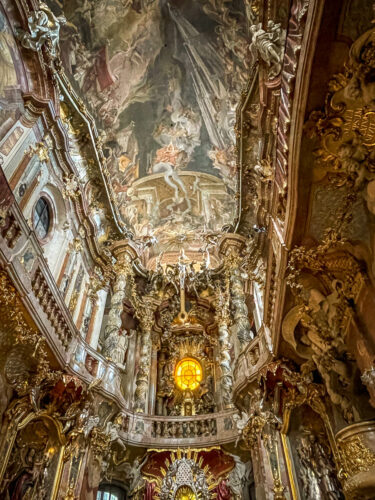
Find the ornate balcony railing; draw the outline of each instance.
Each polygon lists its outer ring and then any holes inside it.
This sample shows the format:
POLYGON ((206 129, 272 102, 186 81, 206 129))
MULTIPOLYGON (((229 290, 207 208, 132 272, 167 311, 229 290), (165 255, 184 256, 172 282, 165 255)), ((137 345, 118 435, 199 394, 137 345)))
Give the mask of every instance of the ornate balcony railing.
POLYGON ((127 416, 128 428, 123 437, 125 441, 131 444, 149 447, 155 445, 172 448, 178 446, 208 446, 230 442, 236 439, 237 431, 233 417, 235 409, 208 415, 199 415, 188 417, 163 417, 142 415, 130 411, 121 392, 121 373, 115 364, 105 358, 84 341, 74 323, 71 314, 62 297, 46 261, 39 243, 34 233, 27 223, 0 169, 2 179, 0 209, 0 265, 8 272, 25 308, 46 339, 49 347, 59 361, 61 365, 88 383, 98 378, 97 391, 116 401, 122 412, 127 416))
POLYGON ((153 417, 136 414, 129 415, 128 433, 124 438, 129 444, 146 446, 150 447, 154 446, 170 448, 175 448, 181 446, 194 446, 205 447, 228 443, 235 441, 238 433, 233 416, 236 412, 235 410, 226 410, 226 411, 205 415, 198 415, 187 417, 179 416, 175 417, 153 416, 153 417))
POLYGON ((239 355, 236 361, 235 367, 233 371, 234 379, 234 385, 233 387, 234 393, 243 390, 247 383, 251 382, 256 378, 260 368, 268 362, 272 356, 271 351, 271 347, 269 344, 270 340, 267 342, 267 333, 263 324, 257 334, 257 335, 246 347, 239 355))

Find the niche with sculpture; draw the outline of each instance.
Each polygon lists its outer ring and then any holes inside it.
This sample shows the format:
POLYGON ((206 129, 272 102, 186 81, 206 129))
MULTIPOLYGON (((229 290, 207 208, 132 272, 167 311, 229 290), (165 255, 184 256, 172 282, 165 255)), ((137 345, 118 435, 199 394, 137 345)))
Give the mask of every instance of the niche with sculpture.
POLYGON ((11 500, 39 500, 56 498, 64 448, 64 439, 60 432, 58 423, 53 419, 46 416, 33 418, 28 416, 20 423, 10 439, 10 445, 6 454, 1 478, 0 495, 8 495, 4 498, 11 500))
POLYGON ((322 500, 327 498, 340 500, 344 498, 338 478, 330 440, 323 420, 320 415, 313 410, 309 405, 305 404, 292 410, 287 421, 289 425, 286 437, 286 453, 290 455, 291 461, 291 473, 300 498, 306 500, 313 498, 316 500, 322 500))
POLYGON ((179 415, 188 416, 211 413, 215 410, 216 406, 214 394, 213 359, 213 350, 201 335, 192 335, 188 337, 181 335, 170 342, 167 348, 163 348, 159 356, 158 371, 157 408, 157 415, 179 415))

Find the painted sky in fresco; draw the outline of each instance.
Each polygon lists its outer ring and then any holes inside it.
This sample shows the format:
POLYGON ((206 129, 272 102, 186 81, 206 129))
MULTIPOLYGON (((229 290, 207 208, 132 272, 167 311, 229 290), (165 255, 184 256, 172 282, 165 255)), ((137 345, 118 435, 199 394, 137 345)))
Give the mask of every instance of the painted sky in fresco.
POLYGON ((249 39, 245 8, 242 1, 208 0, 176 0, 167 2, 162 0, 50 0, 50 5, 57 14, 63 11, 68 20, 61 33, 61 53, 65 69, 75 86, 88 103, 104 135, 104 148, 114 188, 117 193, 119 210, 128 227, 138 236, 161 233, 166 229, 173 232, 205 230, 216 231, 233 222, 236 212, 237 181, 234 126, 240 93, 247 80, 250 64, 249 39))

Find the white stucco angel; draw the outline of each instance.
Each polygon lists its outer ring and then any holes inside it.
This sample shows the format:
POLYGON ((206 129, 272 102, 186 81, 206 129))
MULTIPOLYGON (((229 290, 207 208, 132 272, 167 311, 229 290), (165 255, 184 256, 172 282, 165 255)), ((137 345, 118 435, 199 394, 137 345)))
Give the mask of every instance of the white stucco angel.
POLYGON ((120 436, 119 432, 121 428, 123 420, 123 416, 122 415, 118 415, 114 420, 115 421, 111 421, 107 422, 105 430, 106 434, 109 436, 111 444, 116 444, 122 449, 120 450, 124 452, 126 451, 126 447, 121 437, 120 436))
POLYGON ((48 48, 49 53, 53 56, 56 56, 58 47, 60 32, 60 26, 66 23, 66 18, 63 16, 56 17, 46 4, 47 3, 41 2, 38 11, 32 11, 28 19, 29 32, 21 29, 17 30, 17 36, 23 47, 37 51, 41 49, 44 44, 49 40, 50 44, 48 48))
POLYGON ((235 500, 241 500, 243 497, 243 490, 246 480, 246 465, 242 461, 239 456, 233 454, 229 454, 234 458, 234 467, 230 472, 228 476, 228 485, 232 493, 235 500))
POLYGON ((259 56, 270 68, 269 75, 270 79, 275 77, 281 72, 281 63, 282 59, 281 54, 282 49, 281 30, 281 24, 276 24, 271 20, 268 21, 267 31, 264 30, 261 23, 251 26, 250 30, 252 34, 252 41, 249 48, 255 59, 259 56))
POLYGON ((133 464, 131 465, 129 469, 128 476, 131 480, 129 491, 134 494, 141 486, 143 482, 143 478, 141 472, 142 467, 143 467, 146 462, 148 457, 146 456, 144 460, 141 463, 138 457, 134 460, 133 464))
POLYGON ((239 441, 242 437, 242 434, 243 430, 246 426, 249 420, 249 416, 246 412, 242 411, 239 413, 234 414, 232 418, 236 425, 237 429, 239 433, 235 444, 235 447, 237 447, 239 441))

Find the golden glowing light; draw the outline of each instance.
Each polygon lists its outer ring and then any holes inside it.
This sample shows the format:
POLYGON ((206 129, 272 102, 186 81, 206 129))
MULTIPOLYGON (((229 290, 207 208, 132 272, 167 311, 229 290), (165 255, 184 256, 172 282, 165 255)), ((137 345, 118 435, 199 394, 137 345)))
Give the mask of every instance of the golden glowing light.
POLYGON ((202 368, 199 362, 192 358, 185 358, 180 360, 176 367, 175 376, 176 383, 180 389, 185 390, 194 390, 199 386, 202 379, 202 368))
POLYGON ((191 488, 187 486, 181 486, 177 491, 175 497, 176 500, 197 500, 197 498, 195 494, 191 488))

